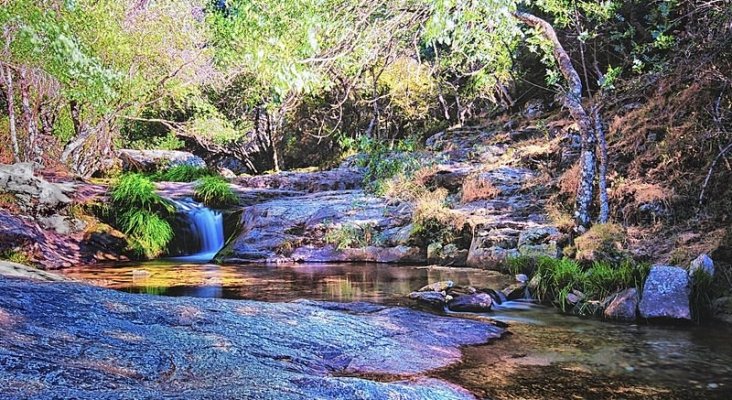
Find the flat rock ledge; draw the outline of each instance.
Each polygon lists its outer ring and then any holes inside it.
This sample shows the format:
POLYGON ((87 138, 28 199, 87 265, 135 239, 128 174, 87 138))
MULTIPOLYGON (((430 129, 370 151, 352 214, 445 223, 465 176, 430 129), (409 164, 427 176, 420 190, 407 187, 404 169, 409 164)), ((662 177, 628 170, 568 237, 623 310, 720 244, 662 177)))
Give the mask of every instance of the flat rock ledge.
POLYGON ((285 303, 267 303, 254 301, 163 297, 128 294, 71 282, 43 283, 0 277, 0 399, 74 398, 79 399, 155 398, 360 399, 474 399, 468 391, 446 382, 425 377, 425 372, 457 362, 461 359, 460 346, 485 343, 502 335, 501 329, 485 322, 438 316, 403 308, 389 308, 361 303, 339 304, 304 301, 285 303), (391 376, 384 382, 365 379, 358 376, 391 376))

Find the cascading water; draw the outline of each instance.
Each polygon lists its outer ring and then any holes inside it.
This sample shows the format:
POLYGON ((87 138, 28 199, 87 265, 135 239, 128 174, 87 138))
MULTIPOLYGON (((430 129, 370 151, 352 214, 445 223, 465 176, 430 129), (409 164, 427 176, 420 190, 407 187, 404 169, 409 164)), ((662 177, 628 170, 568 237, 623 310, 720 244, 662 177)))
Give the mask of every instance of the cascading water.
POLYGON ((224 246, 224 234, 223 215, 219 212, 208 208, 201 204, 190 199, 170 200, 175 205, 178 215, 173 225, 175 236, 170 247, 170 255, 178 255, 171 258, 179 261, 200 262, 211 261, 224 246))

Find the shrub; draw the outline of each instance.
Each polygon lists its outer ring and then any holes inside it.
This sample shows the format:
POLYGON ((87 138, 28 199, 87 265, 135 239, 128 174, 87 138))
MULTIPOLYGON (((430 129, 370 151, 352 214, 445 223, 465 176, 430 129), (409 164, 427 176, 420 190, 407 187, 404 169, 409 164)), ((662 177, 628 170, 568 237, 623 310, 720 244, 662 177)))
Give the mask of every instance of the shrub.
POLYGON ((17 250, 7 250, 0 253, 0 260, 4 260, 18 264, 29 266, 33 263, 29 256, 25 253, 21 251, 17 250))
POLYGON ((381 241, 373 225, 369 224, 362 225, 349 223, 341 225, 328 231, 324 239, 328 243, 335 245, 338 250, 349 248, 360 248, 379 244, 381 241))
POLYGON ((219 176, 205 176, 196 181, 194 198, 211 207, 224 207, 237 204, 239 199, 234 193, 229 184, 226 180, 219 176))
POLYGON ((115 226, 127 235, 130 249, 139 256, 147 258, 154 258, 163 253, 173 236, 172 229, 165 218, 173 211, 173 207, 156 193, 154 184, 145 176, 133 173, 121 176, 117 183, 112 186, 110 193, 111 206, 105 210, 114 221, 115 226))
POLYGON ((448 243, 454 241, 460 233, 465 222, 465 217, 449 209, 446 205, 447 190, 442 188, 431 192, 428 191, 424 193, 417 199, 413 213, 412 218, 413 225, 412 234, 423 241, 428 244, 437 242, 444 243, 448 243))
POLYGON ((416 149, 416 141, 412 140, 405 140, 389 142, 380 141, 372 139, 363 136, 359 141, 357 147, 360 153, 357 163, 360 166, 365 168, 364 185, 367 190, 378 195, 382 195, 385 189, 384 185, 387 180, 399 174, 403 174, 409 177, 422 166, 420 159, 414 152, 416 149))
POLYGON ((177 182, 192 182, 204 177, 217 175, 216 173, 206 168, 187 165, 178 165, 151 175, 151 178, 156 181, 177 182))

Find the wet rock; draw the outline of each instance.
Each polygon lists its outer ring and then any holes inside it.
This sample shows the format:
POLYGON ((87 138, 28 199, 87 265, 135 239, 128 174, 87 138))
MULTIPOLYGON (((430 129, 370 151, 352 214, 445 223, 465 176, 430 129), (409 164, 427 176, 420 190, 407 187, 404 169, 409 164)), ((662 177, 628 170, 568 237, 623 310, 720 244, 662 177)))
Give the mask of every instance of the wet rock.
POLYGON ((454 282, 449 280, 447 281, 441 281, 430 284, 423 287, 418 290, 418 292, 444 292, 454 287, 454 282))
POLYGON ((487 312, 491 310, 493 299, 488 293, 476 293, 474 294, 470 294, 458 296, 454 298, 448 303, 448 307, 451 311, 462 312, 487 312))
POLYGON ((444 292, 426 291, 418 291, 410 293, 408 297, 413 300, 414 300, 423 305, 438 309, 443 309, 447 301, 446 295, 444 292))
POLYGON ((120 149, 117 154, 122 162, 123 170, 128 171, 149 172, 171 167, 183 165, 202 168, 206 167, 205 161, 200 157, 188 152, 171 150, 144 150, 120 149))
POLYGON ((634 321, 636 318, 636 314, 639 298, 637 289, 633 288, 629 288, 610 296, 602 302, 607 304, 603 312, 604 317, 607 319, 623 321, 634 321))
POLYGON ((525 298, 526 287, 526 283, 517 283, 509 286, 501 290, 508 300, 516 300, 525 298))
POLYGON ((424 378, 425 372, 461 361, 460 346, 483 343, 499 337, 503 330, 488 323, 437 316, 402 308, 354 310, 346 312, 310 304, 257 302, 253 301, 162 297, 127 294, 74 283, 37 283, 0 277, 0 351, 3 355, 0 365, 1 398, 65 398, 84 399, 153 398, 332 399, 379 399, 392 398, 415 399, 474 399, 464 390, 440 380, 424 378), (409 380, 372 381, 356 375, 409 377, 409 380))
POLYGON ((643 288, 639 309, 640 317, 648 319, 657 318, 661 318, 681 320, 691 320, 691 315, 689 303, 690 287, 690 283, 688 274, 686 270, 680 267, 656 265, 652 267, 643 288))
MULTIPOLYGON (((292 261, 299 262, 368 262, 391 263, 421 263, 426 260, 422 250, 416 247, 401 246, 389 247, 370 246, 363 248, 349 248, 340 250, 331 245, 324 245, 323 247, 317 246, 306 246, 298 247, 289 257, 292 261)), ((227 256, 230 260, 237 256, 248 255, 247 261, 258 260, 271 256, 272 254, 266 250, 252 253, 244 253, 242 249, 238 249, 236 255, 227 256)))
POLYGON ((454 244, 448 244, 444 246, 440 243, 431 243, 427 249, 427 261, 430 263, 440 265, 463 266, 466 264, 468 254, 468 250, 460 249, 454 244))
POLYGON ((732 296, 726 296, 714 300, 713 305, 714 319, 724 322, 728 324, 732 324, 732 296))
POLYGON ((692 279, 697 270, 701 270, 712 278, 715 274, 715 269, 713 260, 705 253, 700 255, 690 263, 689 274, 692 279))

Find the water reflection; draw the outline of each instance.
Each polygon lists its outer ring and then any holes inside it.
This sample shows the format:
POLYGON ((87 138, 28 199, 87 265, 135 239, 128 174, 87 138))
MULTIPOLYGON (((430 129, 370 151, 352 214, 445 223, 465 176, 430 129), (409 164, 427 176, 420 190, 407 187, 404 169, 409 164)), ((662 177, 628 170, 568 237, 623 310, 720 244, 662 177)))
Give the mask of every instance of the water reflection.
POLYGON ((390 304, 400 304, 408 293, 429 283, 444 280, 453 280, 456 284, 490 288, 501 288, 509 283, 509 277, 493 272, 472 269, 414 266, 394 266, 371 264, 311 264, 255 265, 176 264, 160 262, 156 263, 85 267, 64 271, 67 275, 99 285, 129 292, 177 296, 210 297, 237 299, 256 299, 270 301, 286 301, 303 298, 315 300, 340 301, 366 301, 390 304))

